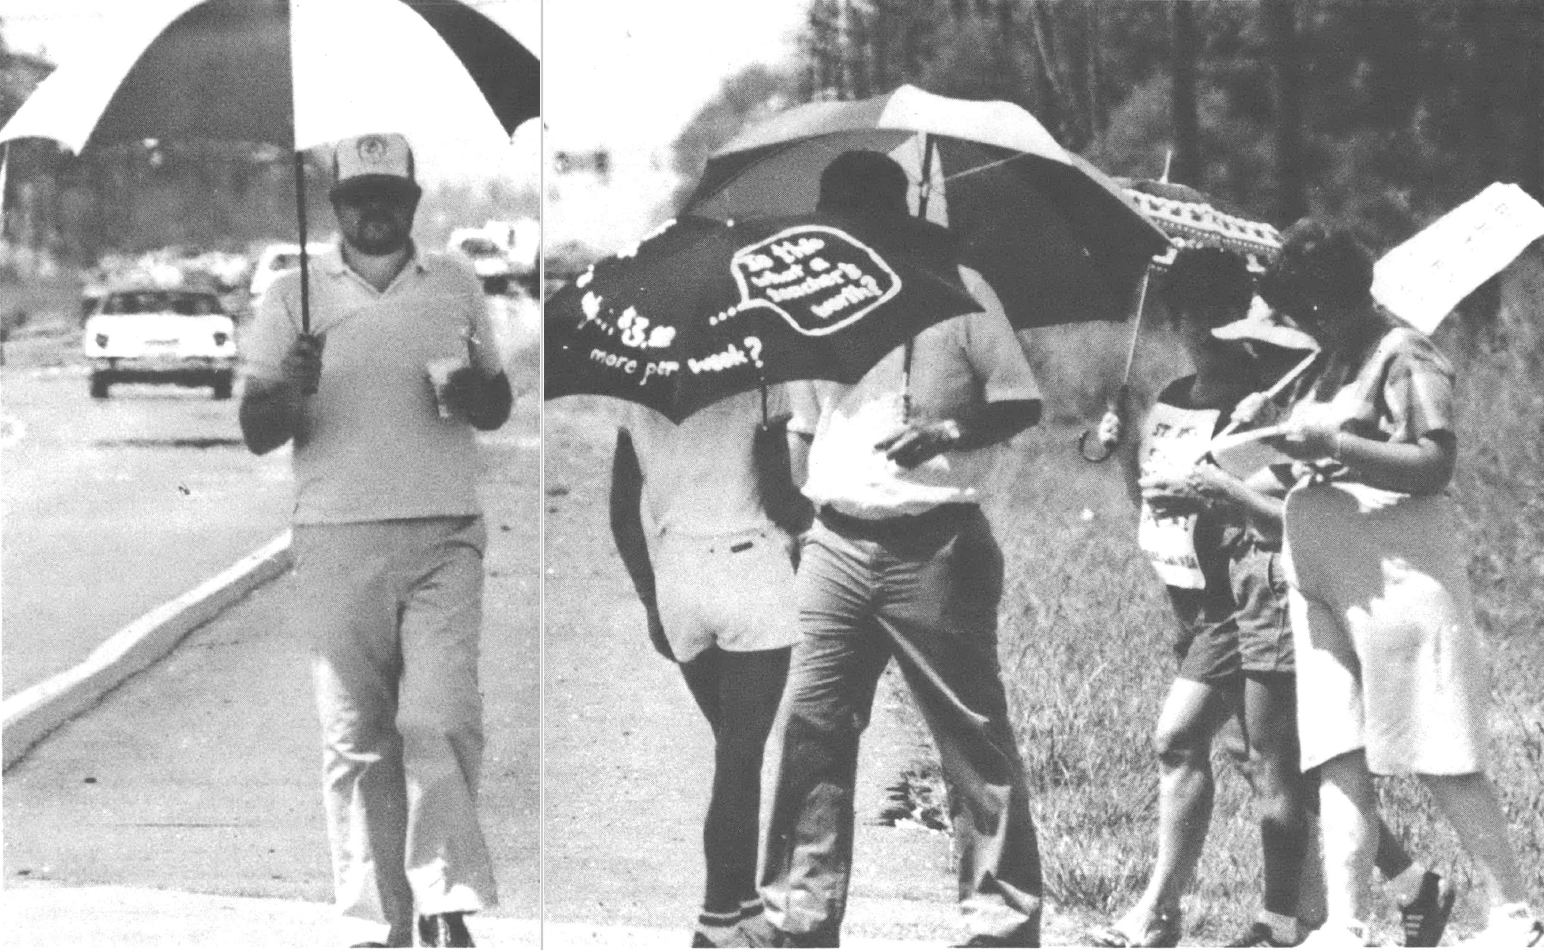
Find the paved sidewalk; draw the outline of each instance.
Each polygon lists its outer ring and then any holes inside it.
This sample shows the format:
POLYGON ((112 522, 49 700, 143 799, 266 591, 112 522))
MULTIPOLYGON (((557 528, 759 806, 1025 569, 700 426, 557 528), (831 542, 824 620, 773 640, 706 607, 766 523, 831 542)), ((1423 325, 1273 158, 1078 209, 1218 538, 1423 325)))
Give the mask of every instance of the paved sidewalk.
MULTIPOLYGON (((163 661, 123 684, 97 707, 62 727, 4 774, 4 946, 126 947, 180 944, 215 946, 333 946, 328 905, 331 891, 320 791, 320 752, 304 642, 280 623, 285 578, 259 590, 190 636, 163 661)), ((488 945, 529 945, 538 903, 538 827, 537 445, 534 407, 526 397, 515 420, 485 441, 482 489, 490 537, 481 671, 488 741, 480 805, 504 905, 476 922, 488 945)))

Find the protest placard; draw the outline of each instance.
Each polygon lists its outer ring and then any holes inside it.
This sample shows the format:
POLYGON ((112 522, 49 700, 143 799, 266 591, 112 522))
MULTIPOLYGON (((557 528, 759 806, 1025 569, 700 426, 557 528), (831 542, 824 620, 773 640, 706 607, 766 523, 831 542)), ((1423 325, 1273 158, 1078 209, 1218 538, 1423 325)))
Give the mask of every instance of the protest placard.
POLYGON ((1429 335, 1464 297, 1512 262, 1530 243, 1544 235, 1544 208, 1515 184, 1494 183, 1385 255, 1375 266, 1372 293, 1380 304, 1429 335))

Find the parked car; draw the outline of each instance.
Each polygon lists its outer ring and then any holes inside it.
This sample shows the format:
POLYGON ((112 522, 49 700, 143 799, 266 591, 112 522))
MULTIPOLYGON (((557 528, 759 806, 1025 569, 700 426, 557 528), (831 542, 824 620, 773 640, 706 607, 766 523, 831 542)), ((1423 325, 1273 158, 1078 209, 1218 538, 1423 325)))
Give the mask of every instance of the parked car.
POLYGON ((117 290, 103 295, 83 328, 83 352, 91 366, 90 393, 93 398, 107 398, 114 382, 155 382, 189 386, 210 386, 216 399, 231 398, 237 357, 234 322, 223 310, 218 296, 212 292, 176 289, 117 290))
MULTIPOLYGON (((278 275, 288 270, 298 268, 300 261, 300 245, 295 243, 278 243, 267 246, 259 255, 255 263, 249 288, 250 295, 255 299, 261 295, 278 275)), ((307 247, 308 254, 313 257, 331 248, 329 244, 308 242, 307 247)))

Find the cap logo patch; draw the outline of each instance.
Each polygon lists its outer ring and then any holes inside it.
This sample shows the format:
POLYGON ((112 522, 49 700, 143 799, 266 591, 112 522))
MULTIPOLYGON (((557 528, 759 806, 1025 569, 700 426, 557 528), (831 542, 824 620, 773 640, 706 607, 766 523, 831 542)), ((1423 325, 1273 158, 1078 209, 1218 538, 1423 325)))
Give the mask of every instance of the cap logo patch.
POLYGON ((369 135, 359 138, 357 146, 357 152, 362 162, 367 165, 378 165, 383 163, 387 157, 389 150, 388 144, 382 137, 375 135, 369 135))

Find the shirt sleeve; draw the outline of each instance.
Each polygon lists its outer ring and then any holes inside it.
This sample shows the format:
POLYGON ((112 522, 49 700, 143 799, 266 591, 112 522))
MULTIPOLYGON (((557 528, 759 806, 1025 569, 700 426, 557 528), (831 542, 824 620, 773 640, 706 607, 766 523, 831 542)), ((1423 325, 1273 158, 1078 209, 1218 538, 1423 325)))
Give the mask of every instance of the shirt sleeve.
POLYGON ((298 292, 298 274, 285 274, 274 281, 260 298, 253 319, 239 337, 240 358, 243 373, 247 378, 271 381, 280 380, 282 360, 299 334, 299 320, 298 307, 292 308, 293 287, 298 292))
POLYGON ((981 275, 972 269, 961 266, 960 271, 964 286, 982 306, 983 310, 965 317, 966 355, 982 386, 983 399, 987 402, 1024 401, 1041 401, 1041 393, 1018 339, 995 292, 981 275))
POLYGON ((784 390, 790 418, 787 426, 788 430, 810 436, 816 433, 820 415, 820 408, 813 381, 796 381, 785 384, 784 390))
POLYGON ((486 376, 495 376, 505 371, 498 345, 498 336, 495 330, 486 296, 482 291, 480 283, 472 272, 466 271, 462 282, 465 287, 461 292, 466 311, 468 331, 468 357, 473 367, 486 376))
POLYGON ((1452 411, 1454 372, 1446 359, 1427 338, 1411 334, 1390 358, 1382 390, 1382 396, 1386 411, 1385 428, 1392 441, 1413 444, 1423 436, 1436 432, 1454 433, 1452 411))

